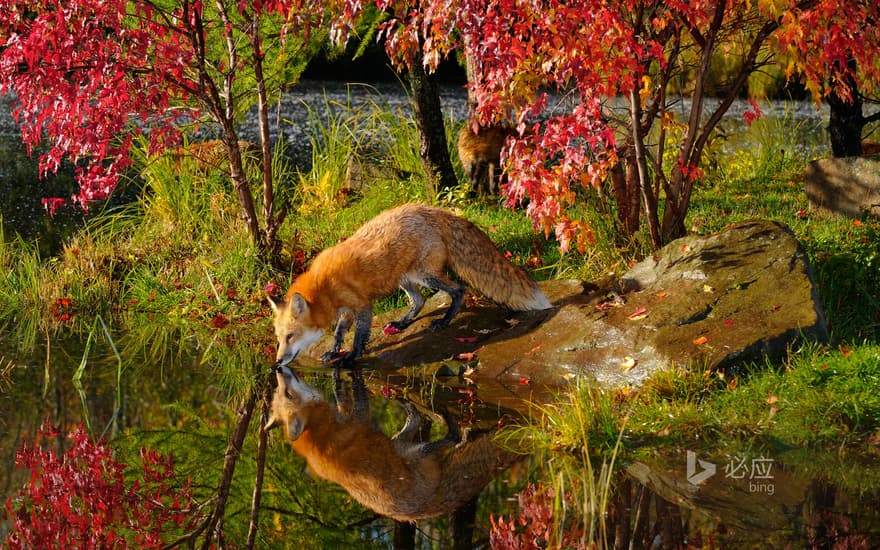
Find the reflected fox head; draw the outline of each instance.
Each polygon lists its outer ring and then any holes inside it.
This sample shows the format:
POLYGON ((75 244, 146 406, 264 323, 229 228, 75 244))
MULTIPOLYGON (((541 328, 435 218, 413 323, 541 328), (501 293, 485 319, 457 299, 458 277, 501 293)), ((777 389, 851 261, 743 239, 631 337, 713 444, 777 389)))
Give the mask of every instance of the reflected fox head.
POLYGON ((276 356, 276 364, 280 366, 286 365, 296 358, 299 353, 306 349, 318 340, 325 330, 317 326, 312 322, 311 313, 308 303, 302 295, 294 292, 289 301, 283 298, 279 298, 269 295, 269 302, 274 312, 274 324, 278 345, 276 356))
POLYGON ((303 411, 304 407, 310 403, 320 402, 324 400, 317 390, 300 379, 291 369, 281 366, 275 368, 277 385, 272 401, 270 415, 264 429, 268 430, 280 426, 285 428, 285 435, 291 442, 299 438, 306 426, 307 419, 303 411))

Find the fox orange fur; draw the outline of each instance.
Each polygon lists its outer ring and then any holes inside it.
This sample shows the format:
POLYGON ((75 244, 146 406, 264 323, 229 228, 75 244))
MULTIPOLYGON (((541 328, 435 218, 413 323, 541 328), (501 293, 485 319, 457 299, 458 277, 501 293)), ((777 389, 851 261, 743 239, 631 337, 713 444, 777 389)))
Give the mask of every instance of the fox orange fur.
POLYGON ((403 317, 389 324, 397 332, 412 323, 426 302, 418 286, 445 291, 452 301, 442 318, 433 320, 429 328, 436 330, 447 326, 461 308, 465 290, 446 276, 446 268, 450 268, 465 282, 496 303, 518 311, 548 309, 551 305, 534 281, 523 271, 509 262, 495 247, 491 240, 469 221, 442 209, 411 203, 387 210, 365 224, 348 239, 320 253, 313 261, 310 268, 295 280, 284 299, 270 297, 278 346, 276 359, 279 365, 287 364, 319 338, 336 321, 333 349, 321 356, 326 361, 337 359, 345 332, 355 323, 353 350, 341 358, 345 364, 363 354, 370 335, 373 299, 390 295, 398 286, 404 290, 410 302, 410 307, 403 317))
POLYGON ((508 137, 515 134, 512 128, 501 126, 491 126, 479 128, 479 133, 475 133, 470 124, 464 124, 458 135, 457 148, 459 156, 473 191, 480 195, 493 195, 497 193, 501 174, 500 165, 500 153, 508 137))
POLYGON ((451 415, 444 414, 449 432, 442 440, 419 444, 413 441, 419 430, 421 418, 410 403, 406 403, 408 416, 405 426, 393 439, 357 419, 342 419, 314 388, 305 383, 290 368, 278 366, 275 371, 278 385, 271 404, 271 415, 265 429, 282 426, 285 437, 297 453, 306 459, 309 470, 319 477, 341 485, 355 500, 378 513, 400 521, 410 521, 437 516, 457 509, 478 495, 499 471, 512 461, 514 455, 495 446, 488 433, 462 444, 458 427, 451 415))

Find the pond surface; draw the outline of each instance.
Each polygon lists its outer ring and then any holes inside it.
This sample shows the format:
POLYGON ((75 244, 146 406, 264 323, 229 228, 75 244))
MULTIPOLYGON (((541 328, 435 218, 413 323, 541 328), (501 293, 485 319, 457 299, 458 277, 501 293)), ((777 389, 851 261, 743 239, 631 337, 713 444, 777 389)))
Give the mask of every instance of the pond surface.
MULTIPOLYGON (((62 329, 44 334, 16 324, 15 318, 0 331, 0 495, 4 503, 27 480, 27 473, 14 467, 16 450, 36 433, 45 418, 68 428, 86 422, 94 433, 112 438, 121 456, 133 462, 141 445, 173 449, 178 472, 186 472, 199 496, 207 499, 216 487, 225 447, 235 419, 229 403, 242 397, 222 379, 217 361, 235 361, 235 357, 219 358, 212 342, 185 335, 155 340, 131 337, 111 322, 105 329, 96 324, 91 335, 62 329), (157 341, 165 342, 159 354, 152 348, 157 341)), ((869 548, 880 546, 880 500, 878 466, 792 449, 772 455, 713 456, 683 449, 679 454, 645 451, 645 458, 622 466, 611 523, 620 539, 631 540, 634 548, 655 543, 706 545, 713 547, 768 546, 869 548)), ((269 448, 270 463, 260 548, 304 544, 393 547, 396 529, 390 521, 377 519, 352 503, 342 491, 308 479, 301 463, 276 435, 269 448)), ((391 372, 370 363, 365 370, 373 419, 388 436, 402 427, 405 416, 395 397, 413 400, 424 410, 450 409, 464 428, 483 431, 532 413, 529 403, 553 400, 553 393, 544 389, 472 382, 457 376, 426 376, 416 369, 391 372)), ((6 240, 17 234, 24 240, 40 242, 44 258, 57 251, 62 239, 84 223, 82 213, 66 208, 49 218, 40 201, 41 197, 70 195, 74 189, 70 170, 43 182, 37 182, 35 164, 27 159, 5 107, 0 110, 0 209, 6 240)), ((278 113, 295 162, 305 164, 309 111, 375 105, 395 109, 408 109, 408 100, 397 85, 326 87, 320 83, 304 83, 284 98, 278 113)), ((489 514, 515 513, 514 494, 524 487, 526 467, 516 467, 487 488, 480 500, 475 540, 485 545, 489 514)), ((254 444, 249 436, 232 493, 227 529, 240 542, 253 486, 254 444)), ((787 105, 774 103, 762 108, 771 120, 789 119, 810 132, 820 132, 822 117, 811 104, 787 105)), ((419 524, 416 548, 450 547, 450 524, 441 519, 419 524)), ((725 147, 749 147, 741 121, 746 102, 730 109, 725 147)), ((441 97, 450 118, 460 120, 464 115, 464 91, 447 87, 441 97)), ((333 385, 328 369, 305 369, 306 378, 331 400, 333 385)), ((0 520, 0 541, 10 525, 0 520)), ((256 139, 255 132, 245 128, 243 138, 256 139)))

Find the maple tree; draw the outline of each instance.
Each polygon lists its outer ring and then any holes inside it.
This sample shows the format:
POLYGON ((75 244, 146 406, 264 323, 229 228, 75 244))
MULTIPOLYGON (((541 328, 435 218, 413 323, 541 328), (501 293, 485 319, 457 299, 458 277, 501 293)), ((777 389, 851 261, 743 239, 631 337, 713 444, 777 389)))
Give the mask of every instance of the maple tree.
POLYGON ((45 139, 49 147, 39 158, 41 173, 55 172, 65 157, 75 162, 79 191, 72 199, 86 208, 90 202, 106 199, 115 187, 123 170, 130 166, 134 136, 147 135, 150 155, 180 144, 183 124, 210 121, 218 131, 227 151, 229 171, 250 235, 261 251, 272 253, 277 247, 276 235, 286 211, 276 206, 269 136, 268 105, 283 84, 295 79, 314 47, 326 34, 329 3, 280 0, 261 2, 236 2, 231 0, 164 2, 144 0, 0 0, 0 93, 12 99, 14 116, 30 151, 45 139), (243 169, 237 125, 244 113, 256 103, 262 154, 262 223, 243 169))
MULTIPOLYGON (((875 30, 879 7, 867 0, 847 3, 847 10, 832 0, 734 2, 730 0, 664 1, 653 0, 583 1, 535 0, 471 0, 410 2, 378 0, 376 5, 402 15, 388 31, 388 47, 408 50, 419 45, 429 68, 456 48, 463 48, 476 74, 469 86, 476 104, 474 126, 489 125, 512 118, 521 134, 505 148, 508 204, 527 203, 527 212, 538 229, 554 233, 563 247, 585 248, 593 237, 589 224, 571 214, 579 188, 600 188, 610 181, 621 231, 631 236, 646 225, 654 246, 684 235, 684 223, 694 186, 704 177, 699 163, 713 130, 743 90, 751 73, 774 61, 774 52, 798 50, 788 74, 804 79, 819 99, 834 89, 847 97, 845 74, 851 69, 838 61, 846 53, 873 65, 861 73, 858 82, 876 81, 877 32, 859 35, 867 26, 875 30), (713 57, 723 53, 739 59, 718 99, 709 102, 707 85, 713 57), (688 82, 688 94, 671 93, 671 82, 688 82), (832 65, 838 73, 829 86, 822 86, 832 65), (548 92, 556 92, 564 101, 552 103, 548 92)), ((755 102, 747 117, 761 116, 755 102)))

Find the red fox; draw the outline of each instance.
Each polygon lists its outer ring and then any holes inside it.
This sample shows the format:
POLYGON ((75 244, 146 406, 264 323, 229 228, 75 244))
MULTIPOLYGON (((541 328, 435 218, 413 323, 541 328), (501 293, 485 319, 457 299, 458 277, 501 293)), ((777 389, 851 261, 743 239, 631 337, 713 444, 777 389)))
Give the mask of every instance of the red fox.
POLYGON ((464 288, 445 276, 445 268, 449 268, 475 289, 497 303, 517 311, 549 309, 551 305, 534 281, 523 271, 509 262, 495 247, 491 240, 469 221, 442 209, 411 203, 387 210, 365 224, 348 239, 320 253, 313 261, 310 268, 295 280, 284 299, 270 296, 278 345, 276 358, 279 365, 287 364, 320 338, 324 331, 336 321, 333 348, 322 356, 323 361, 339 360, 346 365, 364 353, 370 334, 373 300, 391 294, 398 286, 404 290, 410 302, 409 310, 399 320, 389 323, 385 330, 401 331, 410 325, 426 302, 418 286, 445 291, 452 300, 443 317, 432 321, 429 327, 433 330, 445 328, 459 311, 464 297, 464 288), (340 349, 345 333, 355 322, 353 350, 339 357, 340 349))
POLYGON ((271 415, 265 428, 283 427, 285 437, 297 453, 306 459, 309 470, 317 476, 340 485, 357 501, 378 513, 400 521, 410 521, 438 516, 455 510, 478 495, 500 470, 512 462, 515 456, 512 452, 500 450, 493 442, 490 434, 484 434, 461 444, 461 435, 454 418, 447 412, 444 416, 449 431, 443 439, 420 444, 414 441, 422 419, 411 403, 406 402, 407 420, 401 431, 393 439, 372 428, 361 419, 342 419, 317 391, 302 380, 289 368, 278 366, 276 370, 277 386, 271 405, 271 415))
POLYGON ((467 177, 473 191, 480 195, 493 195, 497 193, 501 174, 500 165, 500 154, 507 138, 515 133, 512 128, 501 126, 492 126, 480 128, 479 133, 475 134, 470 124, 466 123, 459 132, 457 144, 458 153, 467 177))

